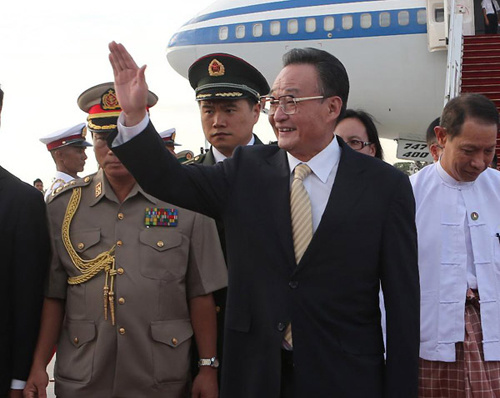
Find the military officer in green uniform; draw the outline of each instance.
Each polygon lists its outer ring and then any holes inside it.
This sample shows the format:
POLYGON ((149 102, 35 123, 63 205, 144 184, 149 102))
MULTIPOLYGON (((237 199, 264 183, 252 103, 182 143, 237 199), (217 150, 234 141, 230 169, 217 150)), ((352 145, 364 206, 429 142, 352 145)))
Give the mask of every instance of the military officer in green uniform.
MULTIPOLYGON (((89 89, 80 96, 78 105, 89 113, 88 125, 93 137, 94 150, 100 169, 96 174, 69 183, 55 192, 48 200, 49 221, 52 232, 53 258, 47 283, 41 330, 30 376, 25 393, 34 397, 45 389, 48 381, 45 369, 53 346, 57 342, 55 395, 74 398, 128 398, 152 398, 217 397, 216 315, 212 292, 227 285, 227 273, 214 222, 205 216, 160 201, 144 192, 107 146, 106 137, 115 128, 119 108, 112 82, 89 89), (190 365, 191 341, 194 335, 200 356, 198 374, 191 386, 190 365)), ((150 92, 148 103, 153 106, 157 97, 150 92)))
MULTIPOLYGON (((269 94, 270 88, 264 76, 254 67, 242 59, 229 54, 217 53, 201 57, 190 66, 188 76, 191 85, 194 89, 200 112, 202 128, 206 139, 211 145, 210 149, 183 164, 198 163, 208 165, 212 165, 232 156, 233 152, 237 146, 254 145, 262 144, 261 140, 253 133, 253 129, 259 118, 261 109, 260 104, 260 97, 269 94)), ((226 288, 214 293, 217 314, 218 354, 222 360, 222 353, 226 296, 226 288)), ((225 255, 225 240, 223 222, 216 220, 219 235, 223 251, 225 255)), ((196 352, 194 352, 193 373, 196 373, 196 352)))

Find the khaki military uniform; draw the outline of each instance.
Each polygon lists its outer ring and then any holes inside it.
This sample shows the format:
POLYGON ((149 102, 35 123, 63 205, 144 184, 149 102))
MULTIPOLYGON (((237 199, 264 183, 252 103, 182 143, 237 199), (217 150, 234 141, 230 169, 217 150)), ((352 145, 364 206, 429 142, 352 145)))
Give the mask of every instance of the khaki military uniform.
POLYGON ((193 334, 188 307, 189 299, 220 289, 227 284, 226 270, 214 222, 207 217, 160 201, 145 193, 137 184, 121 205, 100 170, 96 175, 73 181, 50 199, 48 206, 54 253, 46 290, 47 297, 66 299, 66 314, 58 346, 55 371, 57 395, 63 398, 156 397, 188 397, 190 379, 189 368, 191 341, 193 334), (74 263, 85 266, 78 258, 85 260, 94 259, 103 253, 101 259, 111 259, 114 251, 115 263, 109 262, 109 275, 105 269, 82 283, 68 284, 68 278, 82 278, 82 273, 74 263), (145 226, 146 208, 177 209, 177 226, 145 226), (75 197, 77 187, 81 187, 81 199, 69 227, 69 240, 75 252, 71 256, 66 237, 63 220, 75 197), (106 283, 115 300, 104 300, 104 287, 106 283))

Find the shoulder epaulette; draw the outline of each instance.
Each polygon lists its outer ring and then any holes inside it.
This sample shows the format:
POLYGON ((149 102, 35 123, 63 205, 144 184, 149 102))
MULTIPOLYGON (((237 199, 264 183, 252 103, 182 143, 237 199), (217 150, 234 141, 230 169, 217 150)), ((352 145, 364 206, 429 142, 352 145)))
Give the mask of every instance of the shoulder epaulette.
POLYGON ((90 184, 93 178, 93 174, 85 177, 72 180, 57 188, 48 196, 47 200, 47 204, 54 200, 55 198, 59 196, 63 193, 72 190, 73 188, 86 186, 90 184))

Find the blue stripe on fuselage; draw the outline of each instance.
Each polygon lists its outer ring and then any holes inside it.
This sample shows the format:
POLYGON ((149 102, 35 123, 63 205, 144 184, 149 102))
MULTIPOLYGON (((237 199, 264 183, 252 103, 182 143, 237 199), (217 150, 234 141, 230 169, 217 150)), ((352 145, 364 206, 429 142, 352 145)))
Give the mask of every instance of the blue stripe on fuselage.
MULTIPOLYGON (((277 35, 271 35, 270 30, 271 21, 258 21, 221 25, 228 28, 228 38, 224 40, 219 39, 219 30, 222 26, 216 26, 189 30, 177 33, 170 40, 168 47, 214 44, 270 42, 281 41, 326 40, 353 38, 415 34, 426 34, 426 24, 417 24, 417 13, 420 9, 410 9, 408 10, 394 10, 369 12, 372 16, 372 26, 368 28, 361 28, 360 21, 361 13, 349 13, 353 18, 353 27, 349 29, 342 29, 342 15, 332 15, 335 19, 335 26, 333 30, 327 31, 323 29, 323 23, 318 20, 317 29, 313 32, 305 32, 305 22, 309 17, 274 19, 272 21, 281 21, 281 32, 277 35), (379 16, 382 11, 390 14, 391 24, 387 27, 380 27, 379 22, 379 16), (409 25, 398 25, 398 15, 399 11, 409 11, 409 25), (291 19, 297 19, 299 28, 296 34, 287 33, 287 22, 291 19), (263 34, 259 37, 254 37, 252 30, 255 23, 261 23, 263 27, 263 34), (235 33, 235 27, 245 25, 245 37, 237 39, 235 33)), ((318 19, 326 17, 322 15, 318 19)))
POLYGON ((273 2, 258 4, 218 11, 201 15, 190 20, 183 26, 223 17, 241 16, 242 15, 254 13, 288 9, 327 5, 364 2, 367 1, 378 1, 376 0, 297 0, 287 0, 289 1, 273 2))

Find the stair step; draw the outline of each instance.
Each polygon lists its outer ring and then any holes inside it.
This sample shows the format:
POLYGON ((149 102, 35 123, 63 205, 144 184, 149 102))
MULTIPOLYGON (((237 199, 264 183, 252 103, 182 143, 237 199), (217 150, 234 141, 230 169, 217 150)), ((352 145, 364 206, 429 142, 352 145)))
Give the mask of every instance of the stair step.
POLYGON ((480 71, 499 71, 500 69, 500 64, 468 64, 464 63, 462 66, 462 70, 463 72, 480 71))
POLYGON ((493 86, 500 87, 500 77, 487 77, 479 78, 475 77, 467 78, 462 77, 462 87, 467 86, 484 87, 488 87, 493 86))
POLYGON ((476 63, 474 64, 483 63, 500 63, 500 55, 480 56, 476 56, 478 55, 464 53, 463 58, 463 63, 469 63, 467 64, 476 63))
POLYGON ((496 95, 500 100, 500 85, 464 85, 462 84, 461 88, 462 92, 466 92, 479 93, 486 95, 487 94, 496 95))
POLYGON ((470 55, 481 56, 485 56, 498 55, 500 52, 500 43, 496 43, 494 44, 482 44, 478 45, 474 44, 464 45, 463 50, 465 54, 470 55))
POLYGON ((500 40, 499 36, 494 34, 492 35, 481 35, 465 36, 463 37, 464 43, 482 43, 499 42, 500 40))
MULTIPOLYGON (((485 96, 490 99, 494 103, 498 110, 499 107, 500 109, 500 92, 491 93, 483 92, 477 92, 475 93, 481 94, 485 96)), ((463 91, 461 92, 465 92, 467 91, 463 91)), ((468 92, 470 92, 469 90, 468 92)))
POLYGON ((462 73, 462 81, 465 79, 477 78, 478 79, 486 78, 487 79, 499 77, 500 79, 500 69, 496 70, 482 70, 478 71, 474 70, 466 71, 464 70, 462 73))

